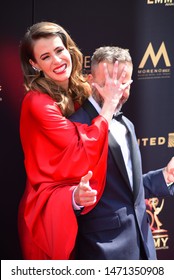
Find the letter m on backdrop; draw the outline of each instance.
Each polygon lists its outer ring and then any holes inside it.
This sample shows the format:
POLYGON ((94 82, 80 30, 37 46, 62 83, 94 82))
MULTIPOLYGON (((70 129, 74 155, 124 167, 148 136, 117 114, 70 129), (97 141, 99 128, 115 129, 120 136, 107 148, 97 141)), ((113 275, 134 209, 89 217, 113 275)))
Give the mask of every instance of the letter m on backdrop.
POLYGON ((146 63, 148 58, 150 57, 152 61, 154 67, 156 67, 161 57, 163 56, 165 63, 166 67, 170 67, 171 65, 169 59, 164 42, 163 41, 156 55, 155 54, 152 44, 153 43, 149 43, 149 44, 145 53, 140 63, 139 68, 143 68, 146 63))

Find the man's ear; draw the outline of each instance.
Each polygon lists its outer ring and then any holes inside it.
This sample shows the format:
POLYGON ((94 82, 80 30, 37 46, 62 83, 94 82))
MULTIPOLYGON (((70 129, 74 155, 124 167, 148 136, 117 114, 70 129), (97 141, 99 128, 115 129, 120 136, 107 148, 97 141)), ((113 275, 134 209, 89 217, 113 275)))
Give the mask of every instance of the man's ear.
POLYGON ((92 74, 88 74, 88 78, 87 79, 89 84, 91 85, 93 82, 93 78, 92 74))

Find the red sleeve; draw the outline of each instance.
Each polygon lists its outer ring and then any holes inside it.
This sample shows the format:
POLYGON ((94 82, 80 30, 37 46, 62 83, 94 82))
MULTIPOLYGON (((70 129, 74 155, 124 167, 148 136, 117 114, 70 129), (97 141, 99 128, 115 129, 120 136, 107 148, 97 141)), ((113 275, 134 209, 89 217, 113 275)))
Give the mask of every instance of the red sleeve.
MULTIPOLYGON (((72 186, 78 184, 81 177, 90 170, 94 171, 90 185, 98 191, 98 198, 101 196, 104 186, 106 171, 107 154, 108 144, 108 125, 106 120, 100 116, 94 119, 91 126, 71 122, 62 116, 58 107, 52 99, 45 94, 41 94, 32 92, 27 95, 24 100, 21 113, 20 132, 22 144, 24 152, 26 170, 30 185, 24 209, 25 220, 34 241, 47 255, 54 259, 65 259, 69 257, 74 245, 77 229, 76 219, 72 207, 72 186)), ((85 211, 91 210, 87 207, 85 211)))

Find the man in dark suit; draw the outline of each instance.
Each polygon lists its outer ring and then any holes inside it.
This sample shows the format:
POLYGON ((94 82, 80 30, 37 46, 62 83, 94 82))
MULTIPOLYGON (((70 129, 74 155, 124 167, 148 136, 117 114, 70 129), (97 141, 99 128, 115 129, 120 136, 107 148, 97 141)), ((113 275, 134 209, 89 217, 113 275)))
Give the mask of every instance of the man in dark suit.
MULTIPOLYGON (((156 252, 152 235, 146 211, 145 198, 173 195, 174 191, 173 186, 168 187, 167 184, 174 181, 174 173, 170 165, 174 166, 174 157, 165 169, 161 169, 142 175, 142 168, 140 152, 135 133, 133 124, 120 112, 122 105, 129 99, 130 86, 125 90, 115 111, 113 119, 109 125, 109 144, 106 181, 105 189, 102 196, 96 206, 87 214, 83 215, 83 207, 77 218, 79 227, 76 246, 76 259, 104 259, 111 260, 120 259, 124 260, 149 259, 156 259, 156 252)), ((90 124, 93 118, 97 116, 101 109, 103 101, 99 93, 105 83, 106 75, 113 76, 113 64, 118 60, 118 73, 114 76, 118 76, 126 65, 126 74, 121 86, 131 79, 133 68, 132 60, 128 50, 116 47, 101 47, 96 50, 92 56, 91 71, 89 79, 93 89, 92 95, 77 112, 69 118, 73 121, 90 124), (103 66, 104 61, 106 63, 108 72, 103 66)))

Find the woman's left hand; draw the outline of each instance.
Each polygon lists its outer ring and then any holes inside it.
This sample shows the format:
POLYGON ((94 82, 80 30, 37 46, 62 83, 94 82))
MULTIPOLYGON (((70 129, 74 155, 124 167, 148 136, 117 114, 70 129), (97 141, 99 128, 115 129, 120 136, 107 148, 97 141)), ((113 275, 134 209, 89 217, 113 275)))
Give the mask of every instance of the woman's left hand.
POLYGON ((76 189, 75 188, 74 195, 74 199, 76 204, 80 206, 89 206, 93 205, 96 201, 97 197, 97 191, 91 188, 89 182, 93 174, 92 171, 89 171, 86 175, 82 177, 80 182, 76 189))

